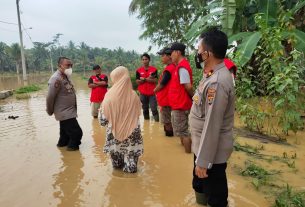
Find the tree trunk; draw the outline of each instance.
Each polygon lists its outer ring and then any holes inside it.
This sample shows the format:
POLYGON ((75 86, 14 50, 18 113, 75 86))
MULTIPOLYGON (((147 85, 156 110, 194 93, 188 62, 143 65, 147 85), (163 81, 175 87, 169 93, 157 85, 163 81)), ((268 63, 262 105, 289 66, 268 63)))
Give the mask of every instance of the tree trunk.
POLYGON ((16 72, 18 76, 19 74, 19 64, 17 60, 16 65, 16 72))

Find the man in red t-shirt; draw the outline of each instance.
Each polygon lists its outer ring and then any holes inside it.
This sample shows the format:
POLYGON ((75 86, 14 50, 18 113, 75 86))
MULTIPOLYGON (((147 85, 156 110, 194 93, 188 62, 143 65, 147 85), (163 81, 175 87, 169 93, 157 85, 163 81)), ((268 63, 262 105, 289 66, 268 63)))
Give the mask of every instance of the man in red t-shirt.
POLYGON ((88 87, 91 88, 91 95, 90 99, 91 105, 91 113, 94 118, 97 118, 98 116, 98 109, 99 109, 102 102, 107 91, 108 83, 108 79, 106 75, 101 73, 101 68, 99 65, 95 65, 92 70, 93 70, 94 75, 91 76, 88 81, 88 87))
POLYGON ((149 108, 150 106, 155 121, 158 122, 159 120, 159 115, 157 107, 157 103, 156 98, 154 92, 154 88, 156 87, 157 79, 157 69, 154 67, 149 65, 150 60, 150 56, 146 53, 144 53, 141 57, 142 62, 143 66, 137 69, 136 72, 136 82, 138 85, 138 90, 140 93, 140 99, 142 103, 142 107, 143 111, 144 119, 148 120, 149 118, 149 108))

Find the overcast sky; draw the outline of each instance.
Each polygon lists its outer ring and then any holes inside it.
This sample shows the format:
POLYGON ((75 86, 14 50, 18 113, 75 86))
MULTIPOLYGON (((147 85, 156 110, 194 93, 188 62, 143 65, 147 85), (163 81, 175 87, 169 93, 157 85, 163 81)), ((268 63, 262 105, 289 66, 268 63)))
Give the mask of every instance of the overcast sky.
MULTIPOLYGON (((139 40, 139 37, 142 32, 141 21, 136 19, 136 15, 129 16, 128 9, 131 0, 20 0, 21 20, 25 28, 33 27, 27 31, 33 41, 44 42, 51 41, 53 36, 57 33, 64 34, 60 38, 60 44, 65 45, 70 39, 77 44, 83 41, 92 47, 102 47, 114 49, 120 46, 126 50, 135 50, 140 53, 145 52, 150 44, 149 41, 139 40)), ((17 23, 16 0, 0 0, 0 41, 4 42, 8 44, 19 42, 18 25, 3 24, 1 21, 13 23, 17 23)), ((24 32, 23 36, 25 48, 31 48, 32 44, 27 34, 24 32)))

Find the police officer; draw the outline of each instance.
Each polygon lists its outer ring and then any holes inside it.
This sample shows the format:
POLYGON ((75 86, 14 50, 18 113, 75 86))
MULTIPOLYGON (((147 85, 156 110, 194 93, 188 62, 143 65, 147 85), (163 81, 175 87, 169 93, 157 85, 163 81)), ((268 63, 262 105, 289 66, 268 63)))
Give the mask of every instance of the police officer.
POLYGON ((141 57, 142 62, 143 66, 137 69, 136 72, 136 82, 138 85, 138 90, 140 93, 140 99, 142 103, 142 107, 143 111, 144 119, 148 120, 149 118, 149 108, 150 106, 155 121, 158 122, 159 120, 159 115, 157 107, 157 103, 156 98, 154 92, 154 88, 156 87, 157 79, 157 69, 154 67, 149 65, 150 60, 150 56, 146 53, 144 53, 141 57))
POLYGON ((67 147, 67 151, 74 151, 79 149, 79 145, 81 144, 81 140, 83 133, 76 119, 77 115, 77 110, 76 97, 75 90, 72 84, 70 79, 72 72, 72 62, 69 58, 63 57, 58 58, 58 69, 51 77, 48 82, 48 92, 46 100, 46 111, 50 116, 54 113, 55 117, 60 123, 60 135, 59 140, 57 144, 58 147, 67 147))
POLYGON ((233 78, 230 72, 226 67, 224 63, 224 59, 228 44, 227 36, 222 32, 216 29, 211 30, 201 34, 198 49, 198 58, 204 70, 204 75, 195 92, 193 99, 193 103, 189 117, 192 141, 192 151, 194 155, 193 188, 195 191, 197 204, 198 203, 214 207, 227 207, 228 190, 226 172, 227 162, 233 150, 233 135, 234 113, 234 106, 235 92, 233 82, 233 78))

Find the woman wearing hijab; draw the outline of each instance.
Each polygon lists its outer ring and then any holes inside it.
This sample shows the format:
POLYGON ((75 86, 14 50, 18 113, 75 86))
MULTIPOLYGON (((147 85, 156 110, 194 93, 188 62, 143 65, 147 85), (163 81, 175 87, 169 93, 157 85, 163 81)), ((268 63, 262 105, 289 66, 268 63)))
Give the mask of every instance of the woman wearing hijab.
POLYGON ((114 168, 123 169, 124 172, 133 173, 137 172, 137 167, 138 157, 143 154, 143 142, 139 122, 139 117, 141 113, 141 103, 139 98, 136 93, 132 89, 132 85, 128 69, 120 65, 111 72, 110 77, 113 84, 106 94, 101 107, 100 122, 102 126, 107 126, 106 133, 106 139, 104 147, 104 152, 110 154, 112 164, 114 168))

